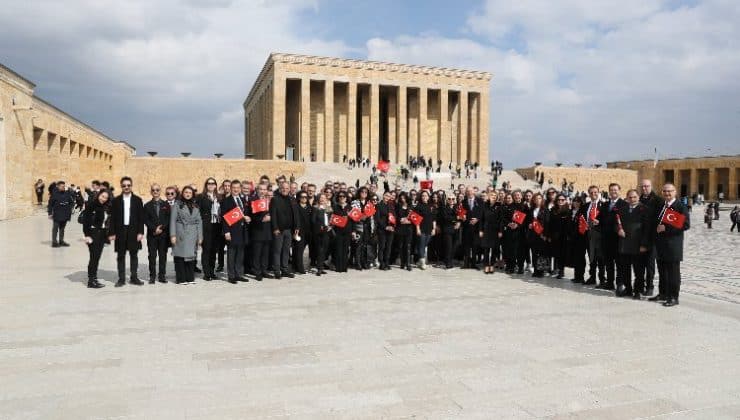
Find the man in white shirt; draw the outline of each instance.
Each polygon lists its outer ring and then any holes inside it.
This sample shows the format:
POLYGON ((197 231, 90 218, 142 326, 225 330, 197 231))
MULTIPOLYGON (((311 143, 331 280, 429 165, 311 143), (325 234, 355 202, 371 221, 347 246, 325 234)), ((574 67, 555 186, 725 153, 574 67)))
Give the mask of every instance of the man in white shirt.
POLYGON ((138 251, 141 247, 141 243, 144 237, 144 223, 145 217, 143 203, 139 197, 132 193, 132 179, 126 176, 121 179, 120 185, 123 193, 113 199, 109 240, 114 242, 117 255, 118 281, 115 286, 120 287, 125 285, 125 256, 128 251, 130 262, 130 284, 143 285, 138 276, 138 251))

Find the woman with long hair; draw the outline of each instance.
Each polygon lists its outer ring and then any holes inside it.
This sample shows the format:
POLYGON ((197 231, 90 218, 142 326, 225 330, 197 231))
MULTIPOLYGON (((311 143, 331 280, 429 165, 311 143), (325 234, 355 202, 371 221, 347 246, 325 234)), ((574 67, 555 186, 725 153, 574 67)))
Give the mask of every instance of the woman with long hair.
POLYGON ((100 190, 95 198, 90 202, 85 210, 83 218, 83 231, 85 243, 87 244, 89 253, 87 288, 101 288, 105 286, 98 282, 97 275, 99 263, 105 243, 107 242, 107 232, 110 220, 109 192, 106 190, 100 190))
POLYGON ((194 283, 194 273, 197 251, 197 246, 202 245, 203 237, 202 218, 197 204, 194 199, 194 189, 190 186, 185 186, 182 190, 179 198, 172 208, 170 218, 170 230, 172 249, 176 274, 176 284, 194 283))
POLYGON ((438 211, 438 226, 441 233, 442 241, 442 245, 441 260, 444 264, 446 269, 450 269, 454 267, 453 263, 454 245, 456 236, 460 229, 461 223, 457 216, 457 210, 458 204, 454 195, 452 194, 446 197, 444 206, 438 211))
POLYGON ((329 221, 332 213, 332 209, 330 201, 326 194, 319 194, 312 211, 311 216, 312 237, 316 248, 316 275, 319 276, 326 273, 324 269, 329 248, 329 241, 332 230, 332 227, 329 221))
POLYGON ((552 208, 547 232, 550 248, 554 261, 555 271, 553 274, 557 279, 562 279, 564 275, 564 271, 567 254, 567 237, 569 224, 571 216, 567 198, 562 194, 557 194, 556 199, 556 205, 552 208))
POLYGON ((210 177, 205 180, 202 193, 197 196, 196 201, 201 216, 203 232, 203 242, 201 256, 201 262, 203 269, 203 279, 207 281, 217 279, 215 272, 216 259, 219 247, 223 248, 225 244, 222 230, 220 212, 220 203, 221 197, 218 191, 218 184, 215 178, 210 177))
POLYGON ((351 219, 348 216, 351 207, 348 202, 348 197, 347 192, 341 191, 336 196, 337 202, 333 209, 333 213, 339 216, 345 217, 348 219, 345 227, 334 226, 333 230, 336 234, 334 240, 334 254, 332 258, 336 272, 347 272, 348 265, 349 249, 351 238, 351 233, 353 228, 351 219))
POLYGON ((533 270, 532 277, 539 278, 543 277, 545 270, 549 269, 549 259, 546 255, 547 247, 547 238, 545 234, 549 220, 549 214, 543 197, 541 193, 535 193, 530 201, 530 209, 528 213, 528 222, 527 241, 531 250, 533 270))
POLYGON ((304 264, 304 255, 306 246, 311 240, 312 233, 311 224, 311 215, 313 208, 309 203, 309 198, 307 192, 300 190, 296 196, 296 200, 298 204, 298 215, 300 220, 298 238, 294 238, 292 245, 292 261, 294 273, 302 274, 306 274, 306 270, 304 264))
POLYGON ((402 191, 397 197, 396 212, 396 217, 398 221, 395 237, 399 244, 400 264, 402 269, 406 268, 410 272, 412 260, 411 253, 411 249, 413 226, 411 222, 408 218, 410 212, 412 208, 409 199, 409 195, 402 191))
POLYGON ((417 255, 419 259, 418 263, 418 267, 423 270, 427 268, 426 264, 427 258, 427 248, 430 241, 436 230, 436 220, 435 220, 430 201, 430 193, 426 190, 422 190, 419 195, 419 201, 413 210, 422 217, 422 221, 415 229, 418 240, 417 255))
POLYGON ((369 191, 367 187, 363 186, 357 190, 355 198, 351 203, 351 207, 359 209, 362 215, 360 220, 353 224, 352 256, 353 256, 355 269, 360 270, 371 268, 368 253, 368 248, 372 231, 372 218, 365 216, 364 212, 369 200, 369 191))
POLYGON ((485 194, 487 198, 484 202, 483 211, 483 218, 481 223, 479 223, 480 227, 481 246, 483 250, 483 262, 485 275, 494 273, 494 265, 497 255, 497 249, 499 245, 499 239, 498 234, 501 223, 501 213, 496 203, 498 197, 496 193, 485 194))

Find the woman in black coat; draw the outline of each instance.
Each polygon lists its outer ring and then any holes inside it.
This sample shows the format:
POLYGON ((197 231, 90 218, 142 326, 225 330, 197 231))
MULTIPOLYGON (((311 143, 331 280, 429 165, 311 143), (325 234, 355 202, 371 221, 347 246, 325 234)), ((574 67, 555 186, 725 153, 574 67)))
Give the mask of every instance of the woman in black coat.
POLYGON ((347 272, 351 237, 351 233, 353 229, 353 222, 348 216, 351 207, 348 202, 348 197, 347 192, 341 191, 337 195, 337 203, 332 210, 335 215, 342 216, 348 218, 347 223, 344 227, 334 226, 333 230, 336 232, 334 240, 334 254, 332 259, 337 272, 347 272))
POLYGON ((483 250, 483 255, 484 273, 491 274, 494 272, 494 266, 496 259, 496 250, 499 245, 499 239, 498 234, 501 223, 501 216, 498 205, 496 206, 497 195, 493 193, 489 195, 482 195, 485 197, 482 222, 480 224, 480 230, 481 246, 483 250))
POLYGON ((87 207, 84 212, 83 223, 83 230, 84 238, 89 250, 88 275, 87 288, 101 288, 105 286, 97 281, 97 274, 99 263, 105 243, 107 242, 107 235, 110 211, 109 200, 109 192, 106 190, 101 190, 94 199, 87 207))
POLYGON ((454 241, 461 224, 457 217, 457 202, 454 193, 446 197, 444 208, 442 206, 438 212, 438 227, 441 232, 442 242, 442 247, 441 258, 445 265, 445 269, 453 268, 452 259, 453 259, 454 241))
POLYGON ((220 213, 220 202, 221 198, 218 193, 218 186, 217 182, 214 178, 210 177, 206 179, 201 195, 200 193, 196 199, 196 203, 200 212, 202 222, 203 234, 203 243, 201 253, 201 262, 203 269, 203 279, 207 281, 217 279, 215 272, 216 259, 219 245, 223 249, 224 243, 220 213))
POLYGON ((320 193, 311 213, 311 222, 312 238, 316 252, 316 264, 317 270, 316 275, 320 276, 327 273, 323 270, 326 262, 330 239, 330 235, 332 235, 332 227, 329 221, 332 213, 330 201, 326 195, 320 193))
POLYGON ((563 279, 565 265, 567 256, 567 239, 570 217, 570 210, 565 195, 558 194, 556 200, 556 205, 551 209, 550 223, 548 223, 547 235, 551 251, 554 261, 556 278, 563 279))
POLYGON ((302 191, 297 194, 296 198, 298 203, 299 229, 298 235, 301 240, 293 240, 292 245, 292 263, 294 271, 299 274, 306 274, 304 263, 304 252, 312 234, 311 223, 312 220, 311 215, 313 207, 309 205, 308 196, 306 192, 302 191))
POLYGON ((411 210, 411 205, 409 201, 409 197, 406 192, 402 192, 398 195, 396 207, 396 216, 398 223, 395 235, 395 239, 399 244, 399 248, 401 264, 401 269, 405 268, 409 271, 411 271, 412 258, 411 257, 411 241, 412 243, 414 229, 412 224, 408 217, 411 210))
POLYGON ((529 211, 527 217, 528 230, 526 236, 527 241, 532 253, 533 277, 540 278, 544 276, 544 272, 549 268, 549 259, 546 255, 547 241, 545 234, 549 220, 549 214, 542 194, 536 193, 532 197, 529 211))
POLYGON ((589 242, 588 239, 586 225, 586 207, 581 196, 576 196, 571 203, 571 216, 569 220, 569 225, 567 242, 568 264, 574 268, 574 277, 571 281, 575 283, 585 284, 584 276, 586 263, 586 255, 589 242), (580 225, 583 225, 583 232, 581 232, 580 225))

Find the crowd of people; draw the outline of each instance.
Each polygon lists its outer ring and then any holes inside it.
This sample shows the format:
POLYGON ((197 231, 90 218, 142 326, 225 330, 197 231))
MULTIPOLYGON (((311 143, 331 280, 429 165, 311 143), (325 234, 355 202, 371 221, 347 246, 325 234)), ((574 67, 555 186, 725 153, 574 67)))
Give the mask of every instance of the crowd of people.
MULTIPOLYGON (((501 270, 511 275, 564 278, 566 267, 573 267, 572 282, 614 291, 617 296, 639 299, 644 295, 669 307, 678 304, 684 230, 689 228, 688 209, 677 197, 674 185, 664 184, 661 197, 654 193, 649 179, 623 194, 619 185, 611 184, 605 193, 593 185, 586 194, 567 196, 552 188, 545 193, 458 185, 453 191, 434 190, 431 181, 420 182, 420 189, 391 188, 388 182, 357 185, 328 181, 322 185, 292 182, 282 176, 274 180, 264 175, 256 182, 207 179, 200 190, 193 184, 184 187, 152 185, 147 203, 132 192, 133 180, 127 176, 120 180, 121 194, 114 196, 109 183, 93 181, 79 219, 89 251, 88 288, 104 287, 97 279, 97 269, 105 244, 110 243, 117 254, 118 288, 126 284, 126 254, 129 258, 129 282, 136 285, 144 284, 138 277, 138 253, 146 237, 150 283, 167 282, 166 272, 168 251, 173 257, 177 284, 192 284, 198 271, 206 281, 218 279, 226 261, 226 280, 232 283, 313 273, 321 277, 327 271, 413 269, 425 270, 432 266, 442 269, 460 268, 481 270, 486 274, 501 270), (653 296, 656 260, 660 283, 658 295, 653 296), (196 266, 199 253, 202 270, 196 266)), ((54 221, 55 244, 65 243, 58 235, 58 221, 69 220, 70 199, 53 199, 49 204, 49 215, 54 221)))

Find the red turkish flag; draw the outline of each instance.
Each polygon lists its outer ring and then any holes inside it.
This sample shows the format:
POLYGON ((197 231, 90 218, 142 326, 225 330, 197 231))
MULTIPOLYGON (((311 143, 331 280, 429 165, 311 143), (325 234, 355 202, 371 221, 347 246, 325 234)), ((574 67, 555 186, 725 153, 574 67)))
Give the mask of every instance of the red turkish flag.
POLYGON ((538 221, 540 220, 534 219, 532 223, 532 229, 537 235, 541 235, 543 233, 544 229, 543 225, 538 221))
POLYGON ((683 229, 685 221, 685 216, 681 213, 671 208, 667 208, 661 220, 661 223, 669 225, 677 229, 683 229))
POLYGON ((526 214, 518 210, 515 210, 512 217, 512 220, 516 223, 520 225, 525 222, 526 214))
POLYGON ((588 225, 583 215, 581 214, 578 219, 578 231, 581 235, 585 234, 588 229, 588 225))
POLYGON ((255 200, 251 202, 251 208, 253 213, 259 213, 264 212, 269 210, 269 200, 268 200, 264 198, 262 199, 255 200))
POLYGON ((382 172, 388 172, 390 168, 390 163, 387 161, 381 161, 383 160, 379 161, 377 165, 377 169, 382 172))
POLYGON ((433 180, 423 180, 421 181, 420 182, 420 188, 423 190, 431 190, 433 186, 433 180))
POLYGON ((224 219, 229 226, 231 226, 236 223, 243 219, 243 214, 238 206, 237 206, 233 208, 233 209, 223 215, 224 219))
POLYGON ((341 216, 333 213, 330 219, 330 223, 331 225, 339 227, 339 228, 343 228, 347 225, 348 219, 346 216, 341 216))
POLYGON ((459 220, 465 220, 467 211, 466 210, 461 203, 457 207, 456 211, 456 215, 459 220))
POLYGON ((349 211, 348 215, 353 221, 357 222, 361 219, 362 215, 361 209, 354 207, 349 211))
POLYGON ((409 221, 413 224, 417 226, 419 226, 423 220, 423 217, 414 211, 413 210, 409 212, 408 217, 409 221))
POLYGON ((393 213, 389 213, 388 216, 388 223, 392 225, 395 225, 396 223, 396 218, 394 214, 393 213))
POLYGON ((589 214, 589 220, 592 221, 593 221, 598 217, 599 213, 597 206, 593 206, 593 207, 589 214))
POLYGON ((368 217, 372 217, 376 212, 376 208, 374 204, 372 202, 368 202, 365 206, 363 214, 368 217))

